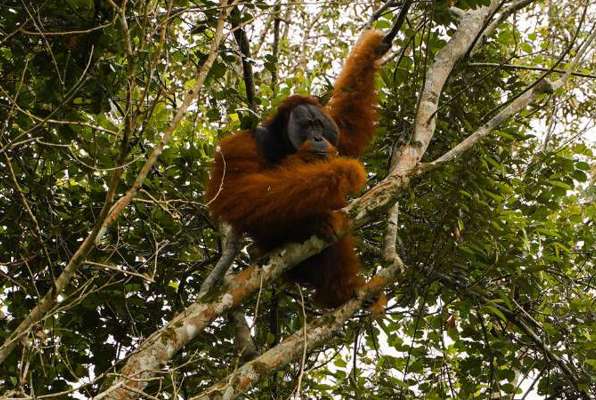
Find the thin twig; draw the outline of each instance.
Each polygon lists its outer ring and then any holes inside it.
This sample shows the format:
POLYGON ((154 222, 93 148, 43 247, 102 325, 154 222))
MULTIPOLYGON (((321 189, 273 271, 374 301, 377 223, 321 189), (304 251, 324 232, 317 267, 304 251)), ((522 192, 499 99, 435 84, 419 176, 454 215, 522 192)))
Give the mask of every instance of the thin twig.
POLYGON ((301 287, 297 283, 297 287, 299 292, 301 302, 301 306, 303 321, 303 349, 300 367, 300 371, 298 376, 298 380, 296 388, 296 395, 300 398, 302 380, 304 372, 304 368, 305 364, 308 345, 307 332, 307 322, 304 299, 301 287))
POLYGON ((396 245, 397 241, 398 221, 399 209, 399 204, 397 201, 390 209, 387 214, 388 218, 387 223, 386 233, 384 238, 383 255, 385 261, 390 261, 394 260, 397 255, 397 249, 396 245))
MULTIPOLYGON (((483 63, 469 63, 468 66, 475 67, 495 67, 507 69, 527 70, 536 71, 548 71, 558 73, 566 73, 568 70, 557 68, 553 69, 545 67, 508 64, 504 64, 481 62, 483 63)), ((571 75, 581 77, 587 78, 596 79, 596 75, 592 74, 577 72, 571 72, 571 75)))
POLYGON ((378 20, 385 12, 385 11, 391 7, 395 6, 397 2, 396 0, 388 0, 375 11, 370 18, 366 24, 365 23, 364 29, 369 29, 373 26, 374 22, 378 20))
POLYGON ((57 31, 53 32, 49 31, 40 32, 30 31, 25 29, 21 29, 20 32, 28 35, 41 36, 68 36, 85 34, 89 33, 106 28, 114 24, 114 20, 109 22, 92 28, 85 29, 65 31, 57 31))
POLYGON ((107 269, 121 273, 125 275, 135 276, 140 278, 150 283, 155 283, 154 279, 149 276, 145 274, 129 271, 110 265, 87 260, 83 263, 85 264, 101 268, 107 269))

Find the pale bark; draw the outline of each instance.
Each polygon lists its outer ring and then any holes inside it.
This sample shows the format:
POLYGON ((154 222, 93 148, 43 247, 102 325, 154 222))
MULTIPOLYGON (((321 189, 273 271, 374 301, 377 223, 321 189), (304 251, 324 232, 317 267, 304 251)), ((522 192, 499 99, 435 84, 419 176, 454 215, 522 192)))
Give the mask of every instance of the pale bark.
POLYGON ((305 345, 307 351, 319 346, 332 336, 334 332, 341 328, 345 323, 357 310, 361 309, 365 300, 377 295, 387 286, 395 281, 399 273, 404 267, 400 258, 396 257, 390 265, 382 270, 362 289, 358 293, 356 297, 335 310, 309 323, 305 333, 303 328, 257 358, 245 364, 223 380, 207 389, 201 394, 190 399, 193 400, 231 400, 244 393, 263 378, 286 365, 290 362, 302 356, 305 345))
POLYGON ((387 214, 387 219, 388 217, 386 232, 384 238, 383 253, 383 257, 385 261, 390 261, 397 257, 397 240, 399 209, 399 203, 396 202, 390 209, 387 214))
POLYGON ((240 249, 241 237, 228 226, 222 229, 224 237, 221 256, 216 264, 202 284, 199 291, 198 298, 201 299, 211 291, 218 283, 222 282, 224 276, 233 262, 240 249))
POLYGON ((460 156, 467 151, 479 141, 488 135, 497 127, 510 118, 526 108, 539 94, 544 93, 545 89, 551 92, 562 88, 590 47, 596 36, 596 28, 592 33, 585 41, 577 52, 576 55, 561 78, 551 83, 543 79, 540 84, 536 85, 525 93, 514 100, 486 123, 452 149, 434 161, 422 165, 418 168, 417 175, 438 167, 443 164, 451 161, 460 156))
POLYGON ((253 266, 227 278, 224 286, 218 291, 206 297, 202 303, 195 303, 191 305, 175 317, 163 328, 157 331, 144 341, 136 352, 132 354, 121 371, 121 377, 111 386, 120 386, 115 390, 108 388, 105 392, 110 392, 106 397, 110 399, 129 399, 136 398, 156 372, 182 348, 192 340, 217 317, 238 306, 251 295, 266 284, 276 279, 291 266, 295 265, 309 257, 318 253, 329 244, 314 236, 304 243, 288 245, 278 251, 271 253, 262 267, 253 266))
POLYGON ((494 12, 499 5, 499 1, 492 0, 489 6, 469 10, 461 17, 458 28, 447 44, 437 53, 432 64, 426 73, 425 84, 420 99, 415 121, 413 143, 406 146, 401 150, 402 158, 395 167, 398 172, 410 170, 418 163, 425 152, 435 131, 439 100, 444 86, 458 60, 465 55, 485 26, 488 19, 494 12))

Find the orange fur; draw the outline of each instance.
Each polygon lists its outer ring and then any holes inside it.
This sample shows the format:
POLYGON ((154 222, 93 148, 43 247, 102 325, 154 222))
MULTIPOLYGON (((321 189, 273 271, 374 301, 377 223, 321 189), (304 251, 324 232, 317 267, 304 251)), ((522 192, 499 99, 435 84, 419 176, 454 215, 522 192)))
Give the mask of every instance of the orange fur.
MULTIPOLYGON (((252 132, 245 131, 221 140, 206 192, 206 201, 213 216, 231 225, 238 231, 250 235, 262 251, 268 251, 287 242, 303 241, 314 233, 328 234, 345 229, 346 217, 335 211, 345 206, 347 195, 359 191, 366 181, 366 173, 361 163, 354 159, 334 156, 335 148, 331 147, 329 158, 314 157, 308 150, 307 146, 273 164, 269 163, 260 152, 252 132)), ((339 153, 348 156, 359 156, 372 137, 376 116, 376 97, 374 88, 375 50, 380 43, 381 34, 375 30, 364 33, 348 59, 338 79, 330 105, 322 110, 335 120, 340 128, 339 153)), ((365 281, 359 276, 360 262, 354 251, 353 237, 348 234, 321 253, 306 260, 288 273, 290 280, 313 286, 316 290, 315 301, 324 306, 337 306, 346 302, 365 281)), ((291 110, 301 104, 320 105, 314 97, 290 96, 278 108, 276 114, 263 122, 278 135, 283 135, 291 110)))
POLYGON ((383 293, 382 293, 369 308, 369 312, 371 313, 371 317, 376 320, 382 318, 385 313, 386 306, 388 302, 388 300, 387 296, 383 293))
POLYGON ((329 114, 333 118, 340 129, 340 143, 338 147, 341 154, 351 157, 359 157, 373 137, 377 113, 376 109, 378 104, 375 88, 374 78, 377 67, 376 61, 378 57, 376 51, 383 38, 383 32, 372 30, 363 33, 363 34, 347 59, 341 72, 335 84, 332 97, 326 108, 329 114))

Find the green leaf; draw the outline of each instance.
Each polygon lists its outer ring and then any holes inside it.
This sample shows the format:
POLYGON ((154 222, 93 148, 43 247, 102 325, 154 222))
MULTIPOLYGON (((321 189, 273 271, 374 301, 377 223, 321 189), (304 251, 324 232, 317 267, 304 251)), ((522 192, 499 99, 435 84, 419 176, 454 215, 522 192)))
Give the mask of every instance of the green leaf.
POLYGON ((573 188, 573 187, 564 182, 563 182, 556 180, 548 179, 550 180, 547 180, 551 185, 562 189, 568 190, 572 190, 573 188))
POLYGON ((487 304, 482 307, 486 309, 489 311, 489 312, 495 315, 501 319, 502 321, 507 322, 508 320, 501 310, 500 310, 495 306, 488 304, 487 304))
POLYGON ((340 357, 336 357, 335 361, 334 359, 334 364, 335 366, 340 368, 344 368, 347 366, 347 362, 342 358, 340 357))

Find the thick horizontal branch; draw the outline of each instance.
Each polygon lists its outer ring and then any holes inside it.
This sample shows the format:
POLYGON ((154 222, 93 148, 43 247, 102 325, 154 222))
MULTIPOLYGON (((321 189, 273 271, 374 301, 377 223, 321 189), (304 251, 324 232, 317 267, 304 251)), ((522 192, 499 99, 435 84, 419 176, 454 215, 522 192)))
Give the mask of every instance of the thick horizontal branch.
MULTIPOLYGON (((138 391, 143 389, 147 381, 158 371, 161 366, 172 358, 174 354, 190 342, 216 318, 241 304, 261 288, 280 277, 283 273, 304 260, 318 253, 333 243, 332 239, 325 240, 313 236, 303 243, 290 243, 269 254, 261 266, 252 266, 227 278, 225 285, 216 291, 212 291, 202 298, 201 302, 194 303, 175 317, 163 328, 157 331, 143 342, 135 353, 130 356, 121 373, 122 378, 105 391, 110 393, 106 398, 129 399, 138 397, 138 392, 128 391, 125 387, 134 387, 138 391), (113 390, 113 386, 119 386, 118 390, 113 390)), ((394 177, 376 186, 360 198, 352 202, 348 210, 356 215, 352 223, 356 226, 361 226, 370 218, 369 214, 379 212, 386 209, 397 191, 402 185, 407 184, 408 179, 398 180, 394 177)), ((338 232, 337 237, 346 233, 338 232)))
POLYGON ((121 377, 113 386, 117 385, 122 388, 114 391, 110 388, 105 391, 111 391, 107 398, 113 399, 130 399, 138 397, 138 393, 134 391, 128 391, 125 387, 132 387, 139 391, 143 390, 148 380, 168 361, 182 348, 192 340, 211 323, 214 319, 241 304, 261 287, 278 278, 291 267, 323 250, 329 243, 314 236, 303 243, 293 243, 285 246, 279 250, 269 254, 262 267, 256 266, 251 266, 236 274, 230 275, 225 284, 217 291, 209 293, 202 302, 192 304, 174 318, 163 328, 157 331, 145 340, 136 352, 132 354, 121 371, 121 377), (122 381, 127 383, 122 386, 122 381))
MULTIPOLYGON (((261 288, 280 277, 283 273, 304 260, 320 252, 335 241, 330 238, 326 240, 313 236, 303 243, 290 243, 268 255, 262 266, 252 266, 236 274, 230 275, 226 280, 226 284, 218 291, 209 293, 201 301, 191 305, 173 319, 163 328, 157 331, 143 342, 137 351, 131 355, 122 370, 121 376, 126 377, 116 382, 104 392, 111 391, 107 398, 129 399, 138 397, 138 392, 125 390, 128 385, 142 391, 146 381, 152 377, 161 366, 172 358, 174 354, 190 342, 217 317, 241 304, 261 288), (111 389, 116 385, 120 386, 118 390, 111 389), (128 381, 124 386, 122 381, 128 381)), ((357 227, 363 225, 370 220, 372 216, 387 210, 399 189, 408 184, 409 180, 405 177, 395 175, 388 178, 354 201, 346 209, 352 216, 353 225, 357 227)), ((337 237, 342 236, 346 232, 337 232, 337 237)))
POLYGON ((397 256, 390 266, 383 269, 371 279, 367 285, 359 291, 356 297, 342 306, 308 324, 306 332, 302 329, 289 337, 257 358, 243 365, 229 376, 207 389, 201 394, 191 400, 209 400, 222 399, 231 400, 244 393, 263 378, 302 356, 305 345, 307 352, 321 345, 343 326, 346 322, 357 310, 361 309, 364 301, 379 294, 383 288, 394 282, 403 268, 403 263, 397 256))

